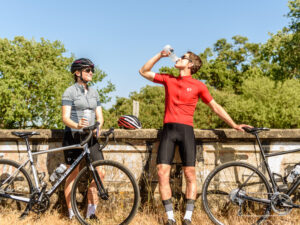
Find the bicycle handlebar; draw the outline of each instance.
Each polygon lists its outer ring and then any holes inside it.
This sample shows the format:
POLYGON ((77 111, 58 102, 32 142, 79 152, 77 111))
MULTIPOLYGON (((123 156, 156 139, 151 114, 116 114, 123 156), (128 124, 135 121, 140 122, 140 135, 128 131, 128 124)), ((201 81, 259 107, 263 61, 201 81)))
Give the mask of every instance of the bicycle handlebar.
MULTIPOLYGON (((89 141, 92 137, 93 133, 93 130, 97 129, 100 124, 101 123, 97 122, 95 124, 91 126, 85 127, 83 129, 84 132, 89 133, 89 134, 85 140, 80 143, 81 147, 82 146, 89 142, 89 141)), ((113 133, 114 132, 114 128, 113 127, 111 128, 107 131, 103 132, 101 132, 101 136, 105 136, 106 138, 106 142, 108 142, 109 135, 113 133)))
POLYGON ((110 134, 114 132, 114 128, 112 126, 108 131, 102 132, 101 131, 101 136, 105 136, 106 137, 110 135, 110 134))
POLYGON ((79 144, 82 146, 86 144, 91 138, 93 134, 93 130, 94 130, 101 124, 98 122, 94 123, 96 124, 86 127, 84 127, 83 130, 84 132, 88 132, 89 134, 87 138, 82 142, 79 144))

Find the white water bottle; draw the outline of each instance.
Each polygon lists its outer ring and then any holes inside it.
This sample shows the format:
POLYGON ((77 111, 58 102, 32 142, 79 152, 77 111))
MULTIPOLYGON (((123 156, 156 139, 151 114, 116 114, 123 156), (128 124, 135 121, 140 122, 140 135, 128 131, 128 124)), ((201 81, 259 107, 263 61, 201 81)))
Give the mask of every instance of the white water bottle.
POLYGON ((52 174, 51 173, 50 180, 51 182, 55 182, 66 170, 67 169, 66 165, 62 164, 60 164, 59 167, 56 168, 52 174))
POLYGON ((91 124, 90 125, 91 121, 92 111, 89 109, 85 109, 83 112, 83 118, 87 120, 89 124, 90 126, 91 124))
POLYGON ((295 179, 296 178, 300 175, 300 165, 296 165, 290 173, 287 178, 287 182, 290 183, 292 183, 295 179))
POLYGON ((165 53, 170 53, 169 58, 170 56, 170 59, 174 62, 176 62, 179 58, 175 55, 174 50, 170 45, 166 45, 163 49, 163 51, 167 52, 165 53))

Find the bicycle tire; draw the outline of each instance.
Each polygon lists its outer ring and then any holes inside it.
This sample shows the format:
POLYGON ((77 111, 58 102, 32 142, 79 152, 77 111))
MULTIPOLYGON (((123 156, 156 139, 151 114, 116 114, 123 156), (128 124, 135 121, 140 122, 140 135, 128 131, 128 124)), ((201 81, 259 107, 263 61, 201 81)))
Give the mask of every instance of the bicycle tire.
MULTIPOLYGON (((14 161, 5 159, 0 159, 0 191, 5 194, 7 194, 25 197, 25 198, 29 198, 33 191, 33 183, 31 178, 27 172, 23 167, 19 169, 19 172, 14 175, 15 176, 8 180, 6 179, 15 171, 20 167, 20 166, 21 165, 14 161)), ((0 205, 3 209, 6 208, 14 208, 13 203, 16 203, 16 209, 19 210, 24 210, 27 204, 27 203, 10 199, 8 198, 1 198, 0 201, 0 205)))
POLYGON ((104 179, 101 179, 108 192, 109 198, 108 200, 104 200, 99 197, 99 200, 95 214, 99 220, 86 219, 86 213, 88 189, 93 179, 92 172, 85 167, 81 170, 76 178, 72 187, 71 200, 72 208, 76 217, 81 224, 98 224, 102 223, 111 225, 118 224, 129 224, 135 215, 139 206, 140 200, 140 194, 138 186, 133 174, 124 166, 118 162, 107 160, 100 160, 92 163, 95 169, 100 169, 101 171, 105 171, 104 179))
POLYGON ((241 207, 237 204, 240 199, 235 196, 238 189, 240 194, 255 197, 262 195, 261 198, 270 199, 271 188, 265 176, 261 172, 251 165, 243 162, 229 162, 216 167, 207 177, 203 185, 202 192, 202 204, 205 211, 208 216, 213 223, 218 225, 229 224, 233 224, 236 222, 243 222, 240 224, 251 224, 256 223, 258 224, 267 219, 270 213, 271 209, 270 205, 245 200, 241 202, 241 207), (241 210, 241 215, 239 215, 239 210, 241 210))

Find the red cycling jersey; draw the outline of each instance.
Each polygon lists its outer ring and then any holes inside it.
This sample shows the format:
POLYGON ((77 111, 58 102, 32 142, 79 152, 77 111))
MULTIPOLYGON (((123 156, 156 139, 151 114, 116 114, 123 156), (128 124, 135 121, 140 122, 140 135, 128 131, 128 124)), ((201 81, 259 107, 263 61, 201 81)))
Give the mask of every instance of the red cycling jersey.
POLYGON ((165 74, 155 74, 153 82, 163 84, 165 88, 165 110, 164 123, 179 123, 188 125, 193 126, 193 117, 194 113, 199 97, 201 98, 203 102, 207 104, 213 99, 208 90, 205 84, 198 80, 192 78, 192 76, 175 77, 171 75, 165 74))

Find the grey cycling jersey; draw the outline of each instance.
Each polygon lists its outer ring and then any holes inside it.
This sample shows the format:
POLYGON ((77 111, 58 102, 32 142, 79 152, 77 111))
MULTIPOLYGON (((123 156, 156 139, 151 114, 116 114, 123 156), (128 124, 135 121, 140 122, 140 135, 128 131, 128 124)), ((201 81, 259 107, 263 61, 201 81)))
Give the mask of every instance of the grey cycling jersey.
MULTIPOLYGON (((88 118, 89 124, 92 125, 95 123, 95 110, 97 106, 100 106, 99 94, 96 90, 90 87, 89 86, 87 92, 85 92, 84 86, 77 83, 75 83, 75 84, 66 89, 62 97, 62 106, 69 105, 71 106, 71 114, 70 119, 77 123, 78 123, 81 118, 83 118, 84 112, 84 110, 88 109, 91 110, 90 118, 88 118)), ((76 129, 70 128, 66 126, 66 130, 78 131, 78 129, 76 129)))

